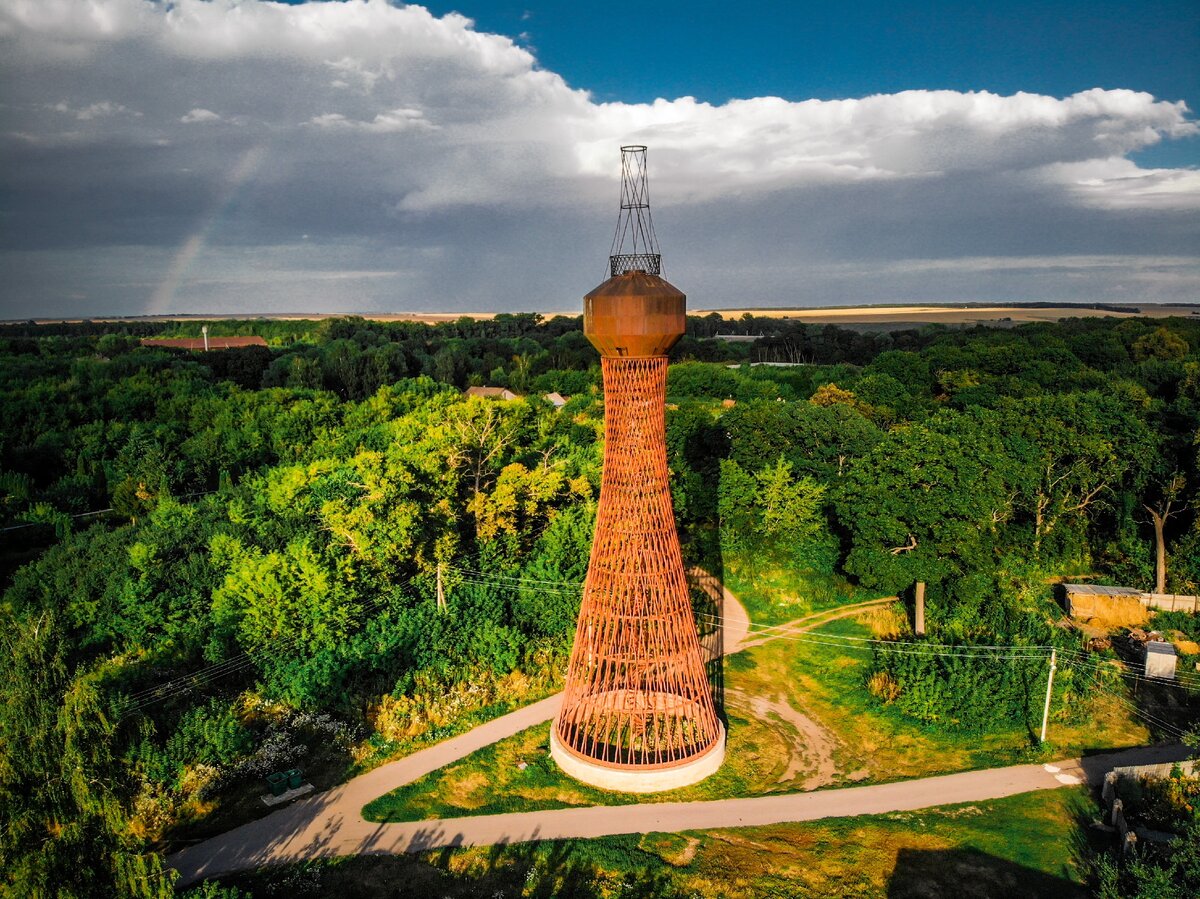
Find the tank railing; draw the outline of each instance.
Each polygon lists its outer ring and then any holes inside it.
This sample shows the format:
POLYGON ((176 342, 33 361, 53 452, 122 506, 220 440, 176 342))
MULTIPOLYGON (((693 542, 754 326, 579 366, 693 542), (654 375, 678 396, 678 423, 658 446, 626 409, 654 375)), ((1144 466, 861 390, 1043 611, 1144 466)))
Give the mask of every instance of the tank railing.
POLYGON ((610 266, 611 278, 632 271, 640 271, 653 275, 661 275, 661 254, 649 254, 638 253, 634 254, 622 254, 610 256, 610 266))

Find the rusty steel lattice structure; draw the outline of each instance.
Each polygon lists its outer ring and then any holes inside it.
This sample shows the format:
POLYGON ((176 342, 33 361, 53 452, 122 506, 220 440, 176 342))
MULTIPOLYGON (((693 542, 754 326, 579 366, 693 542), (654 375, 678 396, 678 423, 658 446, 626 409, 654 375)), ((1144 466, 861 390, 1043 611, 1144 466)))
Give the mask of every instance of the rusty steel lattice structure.
POLYGON ((652 275, 661 275, 661 257, 650 208, 646 154, 648 147, 641 145, 621 146, 622 172, 621 203, 609 258, 609 276, 615 277, 629 271, 639 270, 652 275), (626 240, 630 243, 629 252, 624 252, 626 240))
POLYGON ((632 268, 615 274, 585 297, 585 334, 602 354, 605 407, 605 450, 596 528, 562 705, 552 730, 551 753, 568 774, 605 788, 643 792, 680 786, 700 779, 719 767, 724 751, 724 730, 718 718, 700 646, 673 513, 665 444, 666 352, 685 330, 685 295, 655 273, 632 268))

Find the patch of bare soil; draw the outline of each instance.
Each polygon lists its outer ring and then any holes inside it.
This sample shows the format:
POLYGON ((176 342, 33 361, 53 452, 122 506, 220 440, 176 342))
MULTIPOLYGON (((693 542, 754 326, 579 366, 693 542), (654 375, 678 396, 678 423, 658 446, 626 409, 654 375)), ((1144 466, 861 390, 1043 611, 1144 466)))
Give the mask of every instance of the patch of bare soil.
POLYGON ((774 640, 802 634, 841 618, 856 616, 874 607, 888 606, 897 601, 897 597, 891 596, 824 610, 777 626, 767 631, 761 631, 740 643, 739 650, 755 647, 774 640))
POLYGON ((814 719, 798 711, 782 696, 751 696, 738 690, 728 689, 726 698, 759 719, 780 721, 796 732, 796 740, 791 743, 787 766, 777 780, 779 784, 796 785, 805 790, 813 790, 833 784, 836 780, 837 770, 833 754, 838 742, 830 731, 814 719))

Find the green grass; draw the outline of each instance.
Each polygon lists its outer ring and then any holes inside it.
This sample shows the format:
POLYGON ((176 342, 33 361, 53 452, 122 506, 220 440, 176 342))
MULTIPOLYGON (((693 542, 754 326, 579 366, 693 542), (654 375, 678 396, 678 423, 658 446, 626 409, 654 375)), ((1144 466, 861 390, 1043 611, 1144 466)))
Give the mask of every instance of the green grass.
POLYGON ((731 716, 726 761, 721 770, 703 782, 687 788, 644 796, 606 791, 587 786, 563 775, 549 754, 549 723, 536 726, 485 748, 368 803, 362 810, 366 820, 380 822, 429 819, 599 805, 619 805, 650 801, 692 801, 784 791, 770 779, 781 774, 788 754, 778 724, 731 716))
MULTIPOLYGON (((1033 747, 1028 730, 1009 727, 985 734, 953 733, 921 726, 878 703, 863 686, 870 652, 817 642, 781 639, 732 656, 726 663, 726 687, 732 692, 789 703, 821 724, 836 737, 833 759, 838 773, 834 785, 877 783, 1070 755, 1088 749, 1141 744, 1149 738, 1146 730, 1129 721, 1123 706, 1101 707, 1077 725, 1055 723, 1051 730, 1052 746, 1033 747)), ((635 802, 692 801, 793 791, 802 788, 803 778, 781 779, 792 753, 805 742, 791 725, 771 715, 759 718, 737 700, 730 703, 726 760, 720 771, 699 784, 684 789, 641 796, 608 792, 585 786, 562 774, 549 756, 549 723, 532 728, 485 748, 369 803, 362 812, 368 820, 381 822, 443 818, 594 805, 620 805, 635 802)), ((829 623, 811 637, 829 642, 831 636, 868 637, 871 631, 851 618, 829 623)))
POLYGON ((812 571, 801 571, 789 566, 780 566, 761 561, 751 563, 736 557, 726 556, 724 566, 724 583, 744 605, 752 622, 757 625, 769 625, 785 623, 810 614, 850 603, 876 598, 882 594, 866 592, 833 575, 812 571))
POLYGON ((1030 730, 1020 727, 1004 727, 982 734, 947 731, 921 725, 878 702, 864 687, 871 655, 868 649, 846 649, 817 642, 832 637, 871 637, 869 629, 852 617, 831 622, 809 636, 814 640, 779 640, 753 650, 749 657, 752 667, 729 675, 731 685, 735 677, 746 692, 773 691, 783 684, 796 705, 833 729, 841 744, 835 755, 839 770, 854 780, 879 782, 1030 761, 1048 755, 1059 757, 1090 749, 1138 745, 1148 742, 1149 734, 1117 701, 1097 703, 1078 722, 1052 722, 1046 747, 1034 747, 1030 730))
POLYGON ((1077 824, 1090 804, 1086 788, 1060 788, 980 803, 932 808, 921 811, 759 827, 672 834, 649 834, 466 849, 444 849, 415 856, 346 858, 269 870, 227 881, 259 895, 354 896, 359 899, 391 897, 556 897, 570 899, 634 896, 656 899, 804 897, 912 897, 938 895, 986 897, 1085 897, 1075 860, 1080 847, 1077 824))

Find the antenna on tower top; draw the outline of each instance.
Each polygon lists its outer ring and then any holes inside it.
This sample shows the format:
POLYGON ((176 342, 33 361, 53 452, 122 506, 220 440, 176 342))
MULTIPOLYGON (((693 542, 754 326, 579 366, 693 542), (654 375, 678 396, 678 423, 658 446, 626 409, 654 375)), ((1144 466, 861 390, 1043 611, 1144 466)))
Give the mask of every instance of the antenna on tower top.
POLYGON ((640 145, 621 146, 622 173, 621 206, 609 258, 610 278, 632 271, 639 271, 655 275, 661 275, 661 256, 650 210, 647 175, 646 146, 640 145))

